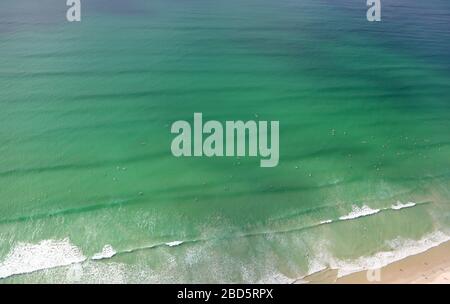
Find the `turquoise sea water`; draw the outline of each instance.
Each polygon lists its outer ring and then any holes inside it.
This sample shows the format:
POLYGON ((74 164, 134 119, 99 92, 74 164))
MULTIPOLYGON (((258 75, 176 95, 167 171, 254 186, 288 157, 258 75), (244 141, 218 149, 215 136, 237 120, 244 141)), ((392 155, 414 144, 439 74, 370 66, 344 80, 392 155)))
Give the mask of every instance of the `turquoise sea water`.
POLYGON ((365 1, 261 0, 82 1, 82 22, 67 23, 65 1, 2 0, 0 8, 0 283, 21 282, 289 282, 325 267, 340 268, 343 273, 382 264, 449 239, 450 231, 450 4, 446 1, 382 1, 382 23, 367 22, 365 1), (205 120, 278 120, 280 124, 280 164, 274 168, 260 168, 258 158, 174 158, 170 151, 172 123, 177 120, 192 121, 194 112, 202 112, 205 120))

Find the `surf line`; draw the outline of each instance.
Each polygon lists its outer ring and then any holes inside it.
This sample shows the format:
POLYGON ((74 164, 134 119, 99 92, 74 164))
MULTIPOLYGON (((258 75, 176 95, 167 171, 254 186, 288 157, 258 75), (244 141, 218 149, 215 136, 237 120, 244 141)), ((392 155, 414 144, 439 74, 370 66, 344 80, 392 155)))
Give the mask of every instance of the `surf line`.
POLYGON ((260 156, 260 167, 276 167, 279 162, 279 121, 270 121, 270 135, 268 130, 269 126, 269 121, 225 121, 225 127, 221 122, 213 120, 203 123, 202 113, 194 113, 193 126, 187 121, 180 120, 173 123, 171 127, 171 133, 178 135, 172 140, 171 149, 173 156, 178 157, 200 157, 204 156, 209 157, 235 157, 233 156, 243 157, 247 156, 254 157, 260 156), (206 134, 206 138, 202 137, 206 134))

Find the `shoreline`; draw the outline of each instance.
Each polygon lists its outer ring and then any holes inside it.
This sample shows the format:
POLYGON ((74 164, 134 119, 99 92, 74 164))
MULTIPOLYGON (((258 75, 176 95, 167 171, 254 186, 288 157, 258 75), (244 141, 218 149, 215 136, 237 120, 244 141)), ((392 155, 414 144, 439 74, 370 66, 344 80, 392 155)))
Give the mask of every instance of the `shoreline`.
POLYGON ((313 284, 327 284, 331 283, 340 284, 430 284, 450 284, 450 241, 446 241, 421 253, 416 254, 394 262, 380 268, 378 271, 368 270, 361 271, 338 277, 338 269, 327 269, 317 273, 307 276, 302 279, 303 282, 313 284))

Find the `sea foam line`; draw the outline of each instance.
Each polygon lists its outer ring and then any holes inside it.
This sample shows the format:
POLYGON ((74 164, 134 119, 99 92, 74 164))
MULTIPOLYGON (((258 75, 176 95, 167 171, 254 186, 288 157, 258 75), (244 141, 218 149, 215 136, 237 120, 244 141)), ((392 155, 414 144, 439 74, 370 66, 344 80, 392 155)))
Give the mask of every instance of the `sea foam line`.
MULTIPOLYGON (((69 265, 77 263, 81 263, 87 260, 79 248, 71 244, 69 238, 62 240, 46 240, 42 241, 37 244, 22 243, 18 243, 7 256, 4 261, 0 263, 0 279, 8 277, 13 275, 27 273, 45 269, 69 265)), ((365 216, 373 215, 386 210, 398 210, 406 208, 410 208, 419 205, 412 202, 404 203, 398 202, 389 208, 373 209, 365 205, 359 207, 354 205, 350 213, 341 217, 337 220, 330 219, 321 221, 317 224, 309 226, 291 229, 276 231, 264 231, 229 237, 229 238, 240 237, 249 237, 270 234, 286 233, 308 229, 340 221, 351 220, 365 216)), ((105 245, 101 252, 95 254, 90 258, 94 260, 109 259, 118 254, 123 254, 165 246, 174 247, 187 243, 204 242, 211 239, 206 238, 202 239, 197 239, 180 241, 180 240, 163 243, 159 243, 126 250, 118 252, 110 245, 105 245)))
POLYGON ((338 220, 334 220, 330 219, 320 221, 317 225, 327 224, 339 221, 351 220, 359 218, 376 214, 382 211, 393 210, 400 210, 406 208, 410 208, 418 205, 425 204, 427 202, 419 204, 413 202, 401 203, 400 201, 396 201, 398 202, 390 207, 383 208, 377 209, 373 209, 367 205, 363 205, 362 207, 355 205, 352 206, 352 211, 346 215, 341 216, 338 220))
POLYGON ((10 252, 6 257, 3 262, 0 262, 0 279, 19 274, 29 273, 40 270, 70 265, 76 263, 80 263, 86 260, 86 258, 78 247, 72 244, 68 238, 61 240, 44 240, 36 244, 24 243, 18 243, 10 252))
MULTIPOLYGON (((71 243, 68 237, 62 240, 43 240, 36 244, 28 243, 19 243, 10 251, 6 257, 0 264, 0 280, 14 275, 22 274, 74 264, 82 263, 88 260, 79 248, 71 243)), ((161 243, 117 252, 112 246, 108 244, 103 247, 101 251, 93 255, 90 259, 95 260, 109 259, 118 254, 129 253, 141 250, 149 249, 164 246, 174 247, 186 243, 183 241, 171 241, 173 242, 161 243)))
MULTIPOLYGON (((180 241, 174 241, 170 242, 153 244, 124 250, 116 253, 117 254, 123 254, 132 253, 138 251, 153 249, 165 246, 173 247, 188 243, 193 243, 206 242, 215 239, 223 239, 242 238, 273 234, 278 234, 289 233, 297 231, 301 231, 318 227, 318 226, 330 224, 341 221, 352 220, 365 216, 375 215, 380 212, 388 210, 397 210, 405 208, 410 208, 419 204, 413 203, 402 204, 398 201, 396 205, 392 205, 391 207, 378 209, 373 209, 365 205, 361 207, 355 206, 357 205, 352 206, 352 210, 349 214, 342 216, 336 220, 329 219, 320 221, 320 222, 312 225, 281 230, 273 231, 262 231, 249 233, 238 235, 220 237, 202 238, 180 241)), ((425 202, 420 204, 426 204, 425 202)))
POLYGON ((381 211, 381 209, 373 209, 365 205, 364 204, 361 208, 355 205, 353 206, 352 207, 352 211, 348 214, 344 216, 339 217, 339 220, 346 220, 355 219, 361 217, 372 215, 377 213, 381 211))
POLYGON ((357 258, 353 260, 341 260, 334 257, 326 248, 321 248, 324 246, 317 248, 315 258, 309 262, 310 266, 310 270, 308 274, 302 278, 321 271, 325 269, 338 269, 338 278, 353 273, 361 271, 379 269, 397 261, 404 259, 408 257, 422 253, 432 248, 440 245, 450 240, 450 236, 440 231, 435 231, 417 240, 398 238, 392 240, 386 241, 386 244, 390 250, 378 252, 370 256, 365 256, 357 258))
POLYGON ((416 203, 412 202, 408 202, 404 204, 403 204, 399 201, 397 201, 397 204, 391 206, 391 209, 395 210, 399 210, 401 209, 413 207, 417 205, 416 203))
POLYGON ((174 247, 180 245, 184 243, 184 241, 175 241, 171 242, 168 242, 164 244, 168 246, 170 247, 174 247))
POLYGON ((112 246, 108 244, 104 246, 101 252, 94 254, 91 258, 92 260, 96 260, 107 259, 112 257, 116 255, 117 253, 112 246))

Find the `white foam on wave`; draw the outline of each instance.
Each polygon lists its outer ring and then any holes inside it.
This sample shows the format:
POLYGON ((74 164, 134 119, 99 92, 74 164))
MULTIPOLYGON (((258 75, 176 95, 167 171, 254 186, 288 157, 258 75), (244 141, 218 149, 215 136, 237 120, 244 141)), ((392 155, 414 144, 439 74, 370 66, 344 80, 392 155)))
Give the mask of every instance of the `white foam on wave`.
POLYGON ((340 220, 348 220, 375 214, 381 211, 379 210, 381 209, 373 209, 365 205, 361 207, 359 207, 355 205, 353 205, 352 210, 350 213, 344 216, 339 217, 340 220))
POLYGON ((307 274, 303 277, 296 280, 296 282, 307 282, 303 279, 306 277, 313 274, 318 273, 325 270, 329 268, 329 266, 327 262, 327 259, 323 257, 323 253, 326 251, 322 251, 319 256, 313 259, 308 261, 308 270, 307 274))
POLYGON ((164 244, 168 246, 171 247, 172 247, 180 245, 184 243, 183 241, 172 241, 174 242, 169 242, 164 244))
POLYGON ((365 256, 352 260, 343 260, 335 258, 325 247, 329 247, 325 243, 317 249, 316 247, 316 254, 313 260, 309 262, 309 274, 317 272, 323 269, 329 268, 338 270, 338 278, 353 273, 366 270, 372 270, 379 269, 394 262, 401 260, 410 256, 419 254, 450 240, 450 236, 440 231, 436 231, 425 236, 419 240, 397 238, 386 242, 386 244, 391 250, 379 252, 371 256, 365 256))
MULTIPOLYGON (((349 214, 339 217, 339 220, 348 220, 355 219, 361 217, 372 215, 379 213, 380 211, 393 210, 400 210, 405 208, 409 208, 417 206, 417 204, 413 202, 402 203, 398 200, 397 203, 390 206, 390 207, 378 209, 373 209, 366 205, 361 206, 363 207, 359 207, 355 205, 352 206, 352 210, 349 214)), ((327 224, 335 222, 333 220, 329 219, 330 220, 326 220, 320 221, 318 225, 319 225, 327 224)))
POLYGON ((404 208, 408 208, 416 206, 416 204, 417 203, 411 202, 404 203, 404 204, 399 201, 398 200, 396 204, 391 206, 391 209, 395 210, 399 210, 404 208))
POLYGON ((39 270, 57 267, 61 266, 65 266, 76 263, 80 263, 86 260, 86 258, 78 247, 72 244, 68 238, 61 240, 44 240, 36 244, 26 243, 19 243, 10 251, 6 257, 0 264, 0 278, 5 278, 13 275, 33 272, 39 270))
POLYGON ((292 280, 294 279, 288 277, 282 273, 278 271, 275 271, 271 273, 270 272, 265 275, 254 283, 258 284, 289 284, 296 280, 292 280))
POLYGON ((91 259, 94 260, 98 260, 110 258, 117 254, 117 253, 111 245, 105 245, 102 250, 101 252, 94 254, 91 259))

